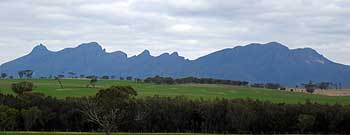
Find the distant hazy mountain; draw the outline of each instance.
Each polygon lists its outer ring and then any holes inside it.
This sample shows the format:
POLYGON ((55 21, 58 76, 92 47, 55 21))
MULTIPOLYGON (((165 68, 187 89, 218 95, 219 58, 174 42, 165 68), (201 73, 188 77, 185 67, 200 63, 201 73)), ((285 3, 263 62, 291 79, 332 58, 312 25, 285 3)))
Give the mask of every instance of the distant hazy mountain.
POLYGON ((276 42, 264 44, 252 44, 221 50, 199 58, 195 60, 188 60, 183 57, 179 56, 177 52, 171 54, 165 53, 159 56, 151 56, 149 51, 147 50, 136 56, 128 57, 125 53, 120 51, 109 53, 104 50, 97 42, 82 44, 75 48, 67 48, 57 52, 49 51, 45 46, 40 44, 34 48, 30 54, 6 63, 0 66, 0 72, 4 72, 12 76, 17 77, 18 71, 25 70, 34 70, 34 77, 41 77, 56 76, 60 74, 68 76, 69 72, 77 73, 77 76, 82 75, 96 75, 100 76, 105 75, 120 77, 130 76, 142 78, 158 75, 162 76, 181 77, 193 76, 196 77, 208 77, 222 79, 243 80, 251 82, 275 82, 291 86, 297 85, 307 82, 311 80, 317 82, 324 81, 341 83, 345 86, 350 87, 350 67, 345 65, 335 63, 322 56, 314 50, 309 48, 299 49, 290 49, 276 42))

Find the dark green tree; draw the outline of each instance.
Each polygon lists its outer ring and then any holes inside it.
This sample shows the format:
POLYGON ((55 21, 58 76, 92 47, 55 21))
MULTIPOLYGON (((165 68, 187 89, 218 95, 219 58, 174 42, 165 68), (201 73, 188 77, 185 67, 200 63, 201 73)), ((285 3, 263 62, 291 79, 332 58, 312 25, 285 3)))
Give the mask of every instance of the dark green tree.
POLYGON ((312 82, 311 80, 308 84, 302 84, 306 90, 307 92, 312 93, 317 89, 317 85, 312 82))
POLYGON ((64 87, 61 81, 61 78, 59 77, 55 77, 55 80, 57 80, 62 90, 63 88, 64 90, 64 87))
POLYGON ((32 78, 32 76, 34 72, 33 70, 21 70, 23 71, 19 71, 18 74, 20 78, 26 77, 27 78, 32 78))
POLYGON ((302 114, 298 116, 298 123, 297 125, 301 132, 304 132, 308 130, 311 130, 315 122, 315 116, 306 114, 302 114))
POLYGON ((24 72, 22 71, 20 71, 18 72, 19 78, 23 78, 24 74, 24 72))
POLYGON ((322 82, 318 84, 318 88, 319 88, 323 90, 324 90, 328 89, 331 83, 327 82, 322 82))
POLYGON ((32 126, 38 122, 38 120, 41 116, 41 110, 40 110, 36 107, 32 107, 28 109, 25 109, 21 110, 21 115, 23 119, 23 122, 25 130, 28 131, 32 128, 32 126))
POLYGON ((128 115, 128 111, 133 109, 129 109, 136 103, 134 98, 137 94, 135 90, 131 87, 125 86, 112 86, 112 87, 105 89, 100 90, 94 97, 90 97, 82 99, 82 105, 81 112, 87 116, 88 120, 97 124, 101 126, 106 134, 109 135, 111 134, 111 132, 118 129, 118 125, 123 125, 125 119, 128 115))
POLYGON ((5 73, 1 73, 1 78, 6 78, 7 76, 7 74, 5 73))
POLYGON ((32 82, 24 81, 23 82, 15 83, 14 82, 11 86, 13 92, 19 95, 22 95, 26 92, 31 92, 33 90, 34 84, 32 82))
POLYGON ((134 78, 132 76, 128 76, 127 75, 126 80, 132 80, 134 78))
POLYGON ((105 75, 106 76, 102 76, 102 79, 108 80, 109 78, 109 76, 105 75))
POLYGON ((97 77, 93 77, 90 81, 88 85, 88 88, 90 86, 94 88, 96 87, 96 84, 98 81, 97 77))
POLYGON ((0 103, 0 129, 1 131, 8 130, 12 130, 17 126, 16 121, 18 112, 19 111, 13 108, 7 107, 9 106, 1 105, 0 103))

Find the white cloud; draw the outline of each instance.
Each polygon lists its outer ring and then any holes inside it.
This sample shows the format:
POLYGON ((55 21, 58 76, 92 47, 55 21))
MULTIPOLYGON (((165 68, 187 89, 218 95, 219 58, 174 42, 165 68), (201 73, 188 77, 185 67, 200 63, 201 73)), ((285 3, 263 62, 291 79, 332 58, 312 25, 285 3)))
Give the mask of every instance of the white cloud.
POLYGON ((247 44, 251 42, 263 42, 278 41, 287 45, 292 48, 303 47, 312 47, 332 60, 343 63, 350 64, 350 17, 350 2, 346 0, 285 0, 281 1, 269 0, 154 0, 61 0, 57 1, 47 0, 1 0, 0 5, 0 64, 28 53, 35 44, 42 43, 46 44, 49 49, 59 50, 66 47, 72 47, 83 42, 97 41, 110 51, 122 50, 131 55, 135 55, 146 49, 151 50, 152 54, 157 55, 163 52, 171 52, 176 51, 188 58, 193 59, 219 49, 247 44))

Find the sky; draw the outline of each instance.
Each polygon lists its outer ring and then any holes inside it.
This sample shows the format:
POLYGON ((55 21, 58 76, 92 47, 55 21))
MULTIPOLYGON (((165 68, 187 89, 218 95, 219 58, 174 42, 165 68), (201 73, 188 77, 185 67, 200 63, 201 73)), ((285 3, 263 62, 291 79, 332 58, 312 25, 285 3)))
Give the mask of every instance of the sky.
POLYGON ((108 52, 119 51, 127 52, 128 56, 136 55, 147 49, 155 56, 165 52, 179 52, 180 55, 190 59, 194 59, 212 52, 223 49, 251 43, 265 43, 273 41, 279 42, 293 49, 298 48, 311 47, 328 58, 336 62, 350 65, 350 0, 345 0, 0 0, 0 64, 19 57, 29 53, 33 47, 41 43, 45 45, 50 50, 57 51, 69 47, 74 47, 80 44, 95 41, 102 45, 108 52))

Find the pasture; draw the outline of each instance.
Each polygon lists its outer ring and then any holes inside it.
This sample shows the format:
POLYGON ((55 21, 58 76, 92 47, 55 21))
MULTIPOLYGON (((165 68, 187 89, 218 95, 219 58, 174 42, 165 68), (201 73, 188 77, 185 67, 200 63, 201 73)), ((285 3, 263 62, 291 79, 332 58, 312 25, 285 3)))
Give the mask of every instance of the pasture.
MULTIPOLYGON (((89 80, 83 79, 63 79, 62 82, 64 88, 62 89, 57 81, 53 79, 30 79, 29 81, 33 82, 35 86, 34 91, 43 93, 49 96, 53 96, 59 98, 72 97, 87 96, 94 95, 99 89, 108 87, 113 85, 132 86, 138 93, 138 97, 143 97, 156 95, 163 96, 185 96, 189 98, 197 99, 201 98, 206 99, 225 98, 232 99, 245 99, 247 98, 265 101, 270 101, 276 103, 303 103, 307 100, 323 104, 350 104, 350 96, 332 96, 312 94, 304 93, 283 91, 266 89, 245 87, 214 84, 191 84, 161 85, 145 83, 139 83, 132 81, 108 80, 98 80, 96 88, 87 88, 86 86, 89 82, 89 80)), ((17 82, 24 81, 24 79, 0 79, 0 93, 13 94, 11 90, 11 84, 17 82)))

